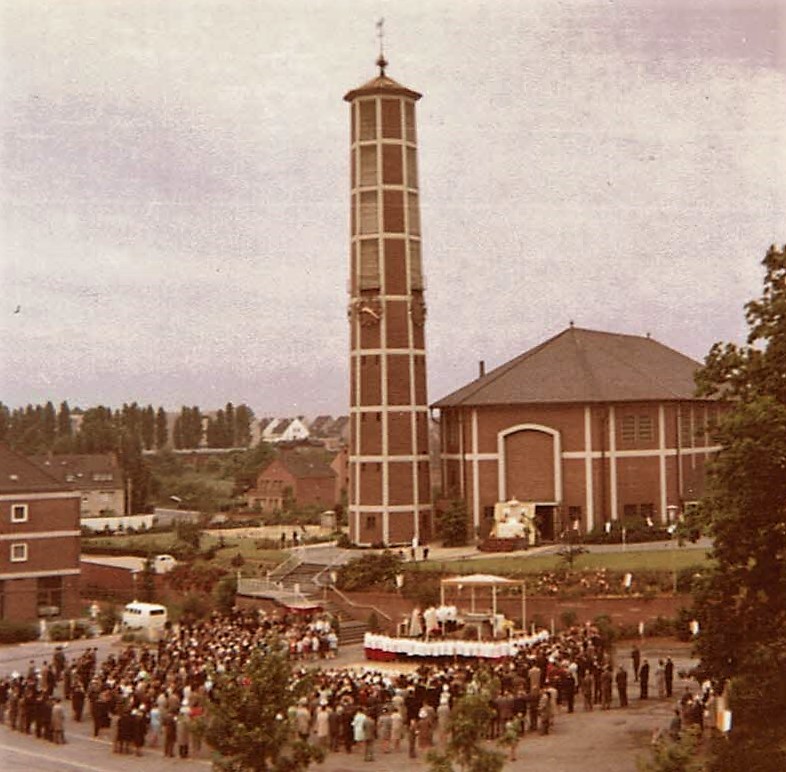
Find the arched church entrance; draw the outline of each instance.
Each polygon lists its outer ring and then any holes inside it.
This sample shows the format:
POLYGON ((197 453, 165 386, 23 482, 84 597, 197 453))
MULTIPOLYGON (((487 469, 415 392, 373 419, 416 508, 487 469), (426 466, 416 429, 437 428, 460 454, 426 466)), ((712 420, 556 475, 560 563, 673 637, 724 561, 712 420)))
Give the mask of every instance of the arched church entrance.
POLYGON ((504 479, 504 490, 500 491, 503 500, 514 498, 522 502, 533 502, 536 506, 535 512, 541 540, 553 540, 555 535, 555 512, 561 497, 561 482, 559 466, 560 450, 559 433, 547 427, 526 425, 510 429, 501 435, 501 461, 504 466, 501 483, 504 479))

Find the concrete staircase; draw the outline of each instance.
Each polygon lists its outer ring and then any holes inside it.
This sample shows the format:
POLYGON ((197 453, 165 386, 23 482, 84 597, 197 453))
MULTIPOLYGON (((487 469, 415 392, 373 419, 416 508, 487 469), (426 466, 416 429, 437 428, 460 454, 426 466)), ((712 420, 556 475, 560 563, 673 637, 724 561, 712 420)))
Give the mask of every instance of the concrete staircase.
POLYGON ((301 550, 289 561, 281 566, 272 578, 282 594, 273 600, 278 600, 283 597, 302 597, 321 606, 339 620, 339 644, 343 646, 362 643, 364 634, 368 629, 367 621, 373 609, 363 608, 355 608, 336 597, 331 599, 332 590, 328 589, 331 583, 330 572, 354 557, 349 551, 327 546, 301 550))

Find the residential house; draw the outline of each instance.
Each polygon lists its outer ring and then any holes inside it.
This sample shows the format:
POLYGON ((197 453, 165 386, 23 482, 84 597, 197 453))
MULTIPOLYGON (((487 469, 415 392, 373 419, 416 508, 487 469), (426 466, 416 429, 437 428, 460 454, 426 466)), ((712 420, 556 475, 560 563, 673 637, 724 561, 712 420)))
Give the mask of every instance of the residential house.
POLYGON ((255 487, 246 492, 249 507, 259 507, 262 512, 269 513, 283 510, 289 505, 306 506, 317 506, 326 509, 331 509, 340 498, 340 480, 336 472, 321 454, 290 451, 282 453, 262 470, 258 476, 255 487))
POLYGON ((309 438, 309 430, 302 416, 294 418, 289 418, 279 419, 269 424, 263 432, 263 439, 271 443, 290 442, 302 441, 309 438))
POLYGON ((82 454, 34 456, 30 459, 38 466, 80 494, 80 516, 84 518, 108 515, 123 516, 126 512, 123 473, 114 454, 82 454))

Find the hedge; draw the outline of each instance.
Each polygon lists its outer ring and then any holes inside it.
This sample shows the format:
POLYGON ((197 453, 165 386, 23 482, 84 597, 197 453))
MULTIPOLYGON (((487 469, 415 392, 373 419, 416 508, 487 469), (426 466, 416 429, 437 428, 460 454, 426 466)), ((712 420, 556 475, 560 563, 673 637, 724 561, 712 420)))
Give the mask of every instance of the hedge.
POLYGON ((39 626, 34 623, 21 623, 5 621, 0 621, 0 643, 5 644, 26 642, 35 640, 39 638, 39 626))

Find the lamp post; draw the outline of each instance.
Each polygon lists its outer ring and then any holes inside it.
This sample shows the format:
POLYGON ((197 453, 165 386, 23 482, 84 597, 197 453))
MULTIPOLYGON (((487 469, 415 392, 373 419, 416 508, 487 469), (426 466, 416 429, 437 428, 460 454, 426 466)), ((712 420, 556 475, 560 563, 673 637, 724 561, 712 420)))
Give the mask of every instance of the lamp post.
POLYGON ((672 558, 673 589, 673 593, 676 597, 677 591, 677 578, 676 555, 675 539, 676 529, 676 523, 671 523, 667 529, 670 537, 672 558))

